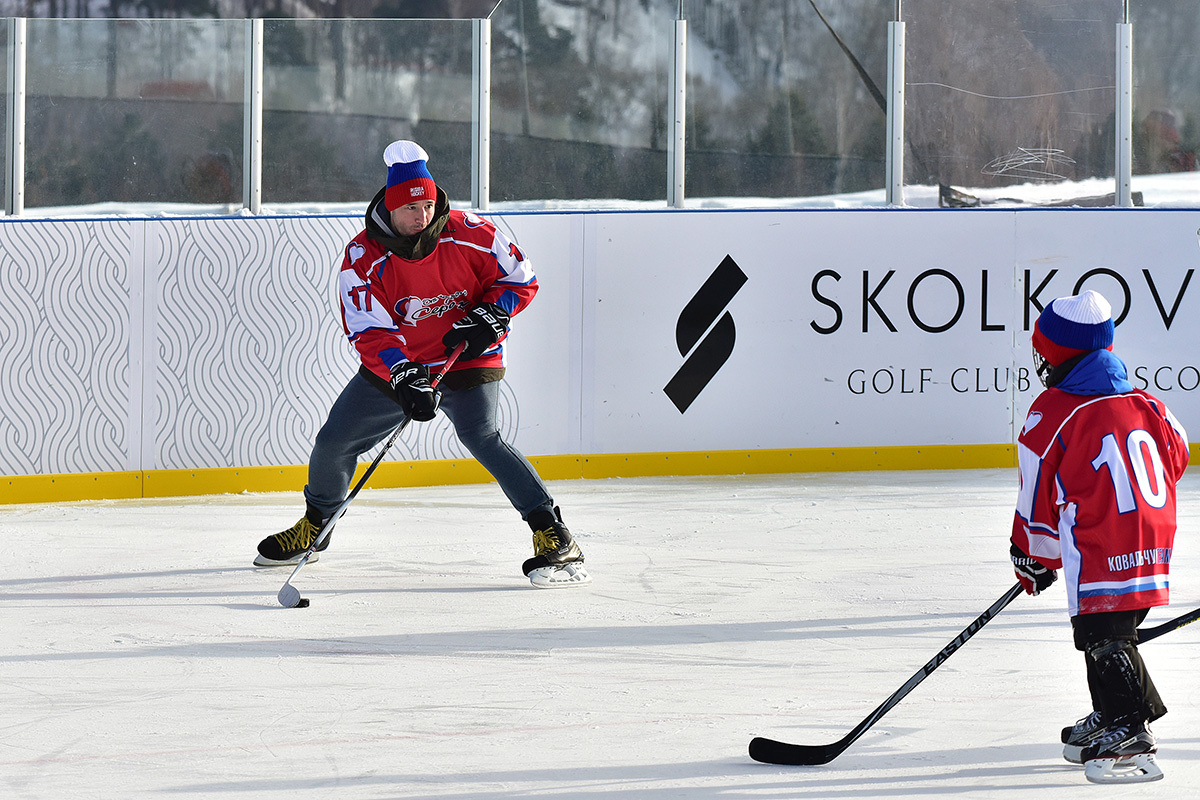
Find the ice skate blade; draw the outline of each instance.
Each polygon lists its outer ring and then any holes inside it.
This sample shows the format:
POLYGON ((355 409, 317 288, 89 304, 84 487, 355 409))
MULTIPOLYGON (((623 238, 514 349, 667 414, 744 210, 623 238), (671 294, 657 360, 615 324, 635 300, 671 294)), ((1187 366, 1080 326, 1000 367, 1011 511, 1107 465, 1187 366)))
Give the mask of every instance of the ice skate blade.
POLYGON ((1148 753, 1118 758, 1101 758, 1090 760, 1085 763, 1085 776, 1089 782, 1111 784, 1150 782, 1164 778, 1163 772, 1157 764, 1154 754, 1148 753))
MULTIPOLYGON (((303 551, 289 559, 279 560, 273 560, 258 554, 254 560, 253 565, 259 567, 293 566, 299 563, 304 554, 303 551)), ((308 559, 308 563, 314 563, 319 560, 319 556, 315 551, 312 556, 308 559)))
POLYGON ((540 588, 563 588, 583 585, 590 583, 592 579, 585 566, 581 563, 572 562, 566 564, 536 568, 530 571, 527 575, 533 586, 540 588))

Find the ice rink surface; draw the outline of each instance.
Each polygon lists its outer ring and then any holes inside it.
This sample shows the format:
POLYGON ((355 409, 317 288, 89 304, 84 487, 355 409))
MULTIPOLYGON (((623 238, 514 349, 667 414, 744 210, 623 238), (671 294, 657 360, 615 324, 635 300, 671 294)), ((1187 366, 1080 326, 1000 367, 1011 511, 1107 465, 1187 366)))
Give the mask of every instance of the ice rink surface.
MULTIPOLYGON (((1179 629, 1141 648, 1171 713, 1155 724, 1165 780, 1140 786, 1098 787, 1060 757, 1059 729, 1089 711, 1081 655, 1072 649, 1062 587, 1016 600, 840 757, 822 767, 774 767, 750 761, 746 746, 755 734, 810 745, 841 739, 1015 582, 1006 551, 1016 484, 1015 470, 562 481, 550 485, 587 557, 595 583, 579 589, 534 590, 518 568, 532 552, 528 530, 494 485, 363 491, 333 535, 331 548, 294 581, 312 607, 284 610, 275 597, 292 568, 252 568, 256 541, 295 522, 303 502, 297 493, 0 507, 5 566, 0 583, 0 796, 7 798, 339 798, 914 798, 1115 797, 1200 797, 1200 624, 1179 629)), ((1200 482, 1190 473, 1181 485, 1180 529, 1172 571, 1172 607, 1152 611, 1148 626, 1200 606, 1200 482)))

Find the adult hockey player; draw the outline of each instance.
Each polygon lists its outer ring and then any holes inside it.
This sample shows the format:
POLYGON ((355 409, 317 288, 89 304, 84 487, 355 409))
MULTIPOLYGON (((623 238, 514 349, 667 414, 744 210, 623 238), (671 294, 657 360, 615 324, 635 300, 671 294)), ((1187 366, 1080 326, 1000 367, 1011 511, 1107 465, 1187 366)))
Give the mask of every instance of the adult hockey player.
POLYGON ((1061 732, 1066 760, 1085 764, 1085 776, 1093 782, 1146 781, 1163 777, 1154 757, 1158 745, 1147 724, 1167 712, 1138 651, 1136 630, 1151 607, 1168 603, 1168 573, 1176 526, 1176 485, 1189 461, 1186 431, 1159 399, 1130 385, 1124 363, 1111 352, 1115 333, 1110 304, 1096 291, 1054 299, 1037 319, 1032 341, 1036 372, 1046 388, 1033 402, 1017 443, 1020 487, 1009 552, 1017 575, 1028 594, 1036 595, 1055 582, 1057 569, 1063 571, 1075 647, 1084 653, 1093 712, 1061 732))
POLYGON ((524 562, 523 571, 537 587, 573 586, 590 581, 582 554, 541 478, 526 458, 500 436, 497 420, 499 389, 505 370, 504 346, 511 318, 527 307, 539 287, 526 253, 480 216, 450 208, 446 193, 432 179, 425 150, 413 141, 400 140, 385 148, 386 183, 367 207, 364 229, 346 245, 338 277, 343 330, 356 349, 362 364, 333 405, 310 453, 305 515, 291 527, 260 542, 256 566, 295 565, 346 496, 359 457, 384 439, 407 416, 418 422, 432 421, 440 408, 451 421, 461 442, 493 477, 533 532, 534 556, 524 562), (467 345, 438 387, 432 385, 430 369, 446 364, 448 354, 462 341, 467 345))

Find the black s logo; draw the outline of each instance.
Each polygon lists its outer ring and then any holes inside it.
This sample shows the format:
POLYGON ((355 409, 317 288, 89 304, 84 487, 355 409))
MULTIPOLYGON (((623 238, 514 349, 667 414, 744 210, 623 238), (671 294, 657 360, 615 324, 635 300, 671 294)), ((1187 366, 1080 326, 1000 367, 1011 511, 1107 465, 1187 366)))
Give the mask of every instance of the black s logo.
POLYGON ((732 315, 724 310, 748 279, 731 256, 727 255, 682 311, 676 325, 676 339, 680 354, 687 357, 683 365, 664 388, 665 393, 683 414, 729 358, 733 350, 735 339, 735 328, 732 315))

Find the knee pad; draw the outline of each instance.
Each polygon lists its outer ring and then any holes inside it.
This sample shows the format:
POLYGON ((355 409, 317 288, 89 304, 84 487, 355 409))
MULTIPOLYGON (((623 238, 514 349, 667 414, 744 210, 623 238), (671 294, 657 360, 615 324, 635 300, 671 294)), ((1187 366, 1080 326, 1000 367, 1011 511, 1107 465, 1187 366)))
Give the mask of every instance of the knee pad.
POLYGON ((1133 644, 1125 638, 1107 638, 1087 645, 1087 656, 1094 662, 1101 684, 1100 691, 1114 718, 1140 715, 1144 704, 1143 671, 1140 658, 1133 644))
POLYGON ((1125 638, 1111 637, 1093 642, 1089 642, 1086 647, 1086 654, 1099 665, 1124 652, 1128 658, 1128 654, 1133 648, 1132 643, 1125 638))

